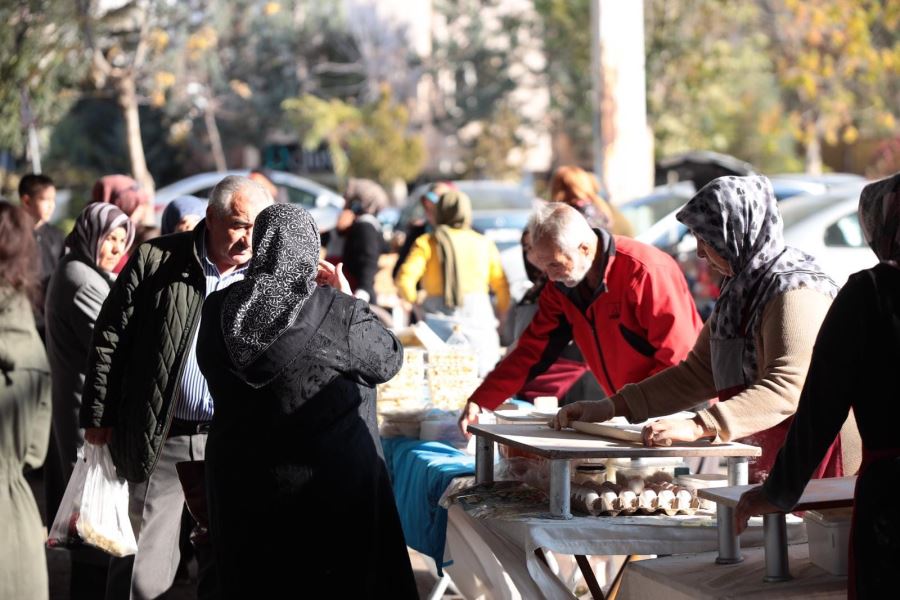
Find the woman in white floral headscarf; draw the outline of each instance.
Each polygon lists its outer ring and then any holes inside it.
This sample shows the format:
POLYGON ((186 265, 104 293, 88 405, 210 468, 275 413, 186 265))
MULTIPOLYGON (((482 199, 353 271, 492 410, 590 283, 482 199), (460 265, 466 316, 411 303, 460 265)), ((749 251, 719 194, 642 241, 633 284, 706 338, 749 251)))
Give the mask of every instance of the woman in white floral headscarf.
MULTIPOLYGON (((763 481, 786 434, 804 382, 816 334, 838 288, 809 255, 785 245, 782 222, 770 181, 763 176, 728 177, 709 182, 676 215, 697 237, 698 255, 725 276, 719 301, 685 361, 639 383, 624 387, 607 405, 607 413, 597 415, 597 404, 589 404, 588 420, 609 418, 611 409, 635 422, 692 408, 713 397, 714 403, 691 419, 661 419, 644 428, 644 442, 649 445, 662 445, 705 438, 748 443, 762 447, 762 457, 750 463, 750 481, 763 481)), ((843 454, 838 440, 818 471, 818 476, 837 476, 843 473, 843 454)), ((559 421, 584 420, 584 415, 563 414, 559 421)), ((854 462, 853 452, 847 452, 848 461, 854 462)))
POLYGON ((737 509, 738 526, 742 529, 750 515, 791 510, 806 487, 810 474, 852 408, 859 426, 864 449, 855 495, 848 598, 882 597, 894 582, 896 569, 900 562, 900 521, 895 506, 900 490, 900 445, 895 428, 900 419, 900 404, 896 401, 899 382, 897 368, 900 358, 900 173, 864 187, 858 212, 865 236, 881 263, 852 276, 838 294, 821 327, 794 422, 765 485, 745 493, 737 509))

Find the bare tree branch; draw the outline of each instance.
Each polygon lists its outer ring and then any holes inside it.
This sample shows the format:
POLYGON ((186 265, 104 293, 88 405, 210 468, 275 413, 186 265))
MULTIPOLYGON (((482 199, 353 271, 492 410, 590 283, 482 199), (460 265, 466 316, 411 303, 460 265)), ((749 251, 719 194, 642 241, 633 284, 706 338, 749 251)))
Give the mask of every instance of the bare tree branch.
POLYGON ((135 74, 143 65, 149 46, 147 39, 150 27, 151 19, 150 8, 145 4, 140 7, 143 17, 139 33, 138 42, 134 55, 132 63, 129 69, 132 74, 135 74))
POLYGON ((93 30, 91 12, 91 0, 75 0, 77 15, 78 13, 79 26, 85 39, 85 44, 91 54, 90 58, 91 62, 91 77, 97 87, 102 87, 109 76, 113 75, 113 66, 108 62, 100 49, 96 46, 93 30))

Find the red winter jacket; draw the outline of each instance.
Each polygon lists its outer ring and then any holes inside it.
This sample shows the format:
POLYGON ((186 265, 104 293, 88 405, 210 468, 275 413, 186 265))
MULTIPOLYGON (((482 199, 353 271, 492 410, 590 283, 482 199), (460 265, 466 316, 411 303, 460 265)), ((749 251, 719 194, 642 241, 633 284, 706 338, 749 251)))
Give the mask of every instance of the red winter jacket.
POLYGON ((586 309, 580 308, 578 290, 549 282, 539 296, 537 313, 517 342, 516 347, 496 366, 469 399, 484 408, 494 409, 522 388, 525 383, 545 371, 557 358, 562 350, 573 337, 586 362, 607 394, 612 395, 626 384, 640 381, 684 359, 694 344, 702 324, 685 279, 676 262, 662 251, 637 241, 595 230, 600 238, 598 247, 603 253, 591 268, 604 270, 605 276, 586 309))

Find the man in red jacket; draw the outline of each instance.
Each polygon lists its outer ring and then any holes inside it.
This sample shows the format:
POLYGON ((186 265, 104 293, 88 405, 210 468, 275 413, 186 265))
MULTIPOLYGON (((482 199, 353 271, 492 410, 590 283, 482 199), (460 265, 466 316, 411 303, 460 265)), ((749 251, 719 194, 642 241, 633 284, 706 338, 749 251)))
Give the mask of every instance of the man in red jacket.
POLYGON ((493 410, 520 389, 528 381, 548 368, 573 337, 588 365, 607 395, 615 394, 625 384, 637 382, 681 361, 693 346, 702 324, 682 272, 671 257, 656 248, 631 239, 592 229, 581 214, 565 204, 550 203, 537 210, 528 223, 532 244, 529 260, 548 275, 550 281, 539 296, 537 313, 512 350, 492 371, 469 399, 459 419, 460 427, 465 434, 469 422, 476 422, 480 408, 493 410))

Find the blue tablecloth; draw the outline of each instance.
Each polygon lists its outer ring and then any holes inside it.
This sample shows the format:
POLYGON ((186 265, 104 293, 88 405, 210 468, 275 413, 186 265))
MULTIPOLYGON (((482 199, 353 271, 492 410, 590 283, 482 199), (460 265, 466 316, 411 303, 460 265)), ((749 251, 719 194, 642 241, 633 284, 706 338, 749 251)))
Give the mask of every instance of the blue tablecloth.
POLYGON ((412 548, 434 559, 440 575, 442 567, 449 565, 443 561, 446 537, 447 511, 438 505, 439 499, 454 477, 474 474, 474 458, 442 442, 402 438, 382 438, 386 465, 390 473, 395 497, 407 545, 412 548))

